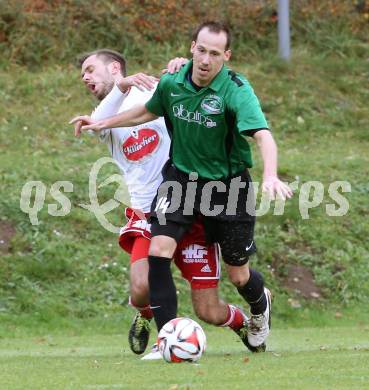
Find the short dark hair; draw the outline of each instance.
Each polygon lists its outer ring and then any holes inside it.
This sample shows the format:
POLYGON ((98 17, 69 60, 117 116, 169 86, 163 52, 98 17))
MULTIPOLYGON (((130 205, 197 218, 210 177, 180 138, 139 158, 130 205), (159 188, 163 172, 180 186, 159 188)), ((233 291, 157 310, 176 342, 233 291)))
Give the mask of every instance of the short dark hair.
POLYGON ((105 64, 109 64, 114 61, 116 61, 120 63, 121 67, 121 72, 124 77, 126 76, 126 61, 124 57, 119 53, 113 50, 102 48, 104 49, 100 49, 93 51, 84 53, 78 57, 78 62, 79 66, 83 66, 82 65, 87 58, 93 55, 95 55, 100 58, 102 59, 102 60, 105 64))
POLYGON ((194 30, 192 38, 193 41, 196 42, 199 34, 202 29, 207 28, 210 32, 217 33, 223 32, 225 33, 227 38, 225 50, 229 50, 231 43, 231 34, 229 29, 228 26, 221 22, 213 21, 206 21, 201 24, 194 30))

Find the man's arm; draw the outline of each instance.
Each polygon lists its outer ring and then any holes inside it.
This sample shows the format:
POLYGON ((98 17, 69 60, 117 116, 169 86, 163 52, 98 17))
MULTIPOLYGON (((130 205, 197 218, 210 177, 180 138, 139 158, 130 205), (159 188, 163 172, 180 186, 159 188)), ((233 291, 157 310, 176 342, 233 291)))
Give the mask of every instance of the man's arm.
POLYGON ((91 118, 94 120, 101 120, 112 116, 118 113, 121 106, 127 95, 123 93, 117 85, 115 85, 112 90, 99 104, 91 114, 91 118))
POLYGON ((277 147, 272 135, 270 131, 266 129, 255 132, 253 136, 260 150, 263 162, 263 179, 262 190, 270 195, 273 200, 277 194, 283 199, 292 197, 292 191, 286 184, 279 180, 277 173, 277 147))
POLYGON ((131 109, 111 117, 98 121, 94 120, 89 116, 84 115, 73 118, 69 123, 72 124, 80 124, 78 132, 76 132, 77 137, 82 131, 90 130, 99 131, 109 128, 123 127, 127 127, 134 126, 157 119, 159 117, 154 114, 148 111, 145 105, 137 105, 131 109))
MULTIPOLYGON (((117 114, 119 110, 127 95, 122 92, 116 84, 108 95, 104 98, 94 110, 91 114, 91 119, 97 121, 104 119, 117 114)), ((96 132, 90 131, 89 133, 95 134, 100 141, 108 144, 112 141, 112 137, 109 136, 111 129, 107 129, 100 132, 96 132)), ((77 137, 81 134, 81 126, 86 123, 83 123, 80 121, 74 124, 74 132, 77 137)))

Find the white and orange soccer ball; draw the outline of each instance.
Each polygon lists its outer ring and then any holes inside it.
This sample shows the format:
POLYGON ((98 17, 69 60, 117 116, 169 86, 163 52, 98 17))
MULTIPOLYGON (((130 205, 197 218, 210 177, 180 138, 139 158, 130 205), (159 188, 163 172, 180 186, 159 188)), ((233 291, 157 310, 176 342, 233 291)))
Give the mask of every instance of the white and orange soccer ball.
POLYGON ((193 320, 189 318, 175 318, 164 325, 158 335, 158 344, 159 350, 164 360, 168 362, 195 362, 199 360, 206 348, 206 336, 201 326, 193 320))

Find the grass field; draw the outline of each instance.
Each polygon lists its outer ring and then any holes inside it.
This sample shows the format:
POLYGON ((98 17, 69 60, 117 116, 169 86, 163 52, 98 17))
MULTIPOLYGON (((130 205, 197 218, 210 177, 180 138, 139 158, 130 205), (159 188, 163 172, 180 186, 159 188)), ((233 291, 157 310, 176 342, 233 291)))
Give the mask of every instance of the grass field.
MULTIPOLYGON (((127 256, 118 248, 116 236, 101 227, 93 214, 79 206, 88 203, 88 177, 92 164, 100 157, 109 155, 107 149, 90 137, 74 138, 68 120, 77 114, 90 112, 96 103, 82 87, 78 70, 71 66, 48 66, 35 72, 13 65, 0 72, 0 153, 1 196, 0 201, 0 390, 109 389, 350 389, 369 389, 369 306, 369 240, 368 176, 369 156, 367 61, 367 43, 362 42, 357 48, 349 39, 346 46, 351 50, 341 52, 324 46, 320 52, 303 45, 294 47, 291 64, 283 63, 262 49, 250 58, 240 58, 231 66, 247 75, 260 98, 279 147, 279 175, 287 182, 297 182, 298 186, 293 199, 287 203, 283 215, 273 215, 272 211, 259 218, 256 229, 258 252, 252 264, 262 272, 275 297, 273 321, 274 325, 267 354, 250 355, 230 331, 206 327, 208 351, 199 364, 170 365, 163 362, 142 362, 128 350, 126 335, 132 311, 127 309, 129 290, 127 256), (41 181, 46 189, 45 202, 37 214, 39 225, 31 225, 29 215, 20 210, 20 194, 27 181, 41 181), (73 192, 64 194, 70 199, 70 213, 61 217, 50 216, 49 205, 57 203, 50 193, 51 186, 59 179, 73 183, 73 192), (326 206, 339 207, 329 194, 329 185, 336 181, 347 181, 352 191, 340 194, 350 203, 348 213, 341 217, 327 217, 326 206), (320 204, 309 209, 309 219, 301 215, 302 184, 318 181, 324 187, 324 196, 320 204), (318 295, 303 297, 300 292, 286 283, 294 266, 309 271, 318 295)), ((176 272, 180 315, 191 315, 188 288, 176 272)), ((233 303, 243 304, 233 288, 224 277, 220 287, 221 296, 233 303)), ((116 189, 112 184, 101 189, 98 195, 101 203, 111 199, 116 189)), ((118 227, 123 219, 123 206, 106 216, 118 227)), ((253 170, 254 180, 260 179, 261 167, 260 160, 254 152, 256 164, 253 170)), ((102 172, 100 182, 116 171, 112 167, 102 172)), ((129 73, 146 70, 133 65, 129 73)), ((309 200, 315 195, 312 187, 309 200)))
POLYGON ((245 351, 243 345, 230 330, 205 327, 208 340, 207 351, 198 364, 169 364, 162 361, 142 361, 130 352, 125 336, 93 334, 81 336, 51 336, 10 339, 0 339, 1 388, 5 390, 36 390, 133 389, 163 389, 170 390, 185 389, 189 390, 204 389, 246 389, 369 389, 369 325, 362 325, 353 326, 276 329, 272 332, 267 353, 255 355, 245 351))
MULTIPOLYGON (((88 180, 92 164, 100 157, 109 155, 107 149, 90 137, 74 138, 68 120, 78 113, 88 113, 96 103, 80 83, 78 70, 72 67, 49 67, 35 73, 15 67, 9 72, 0 72, 0 94, 6 103, 0 107, 0 173, 1 179, 0 224, 12 231, 0 260, 0 314, 33 313, 44 321, 59 317, 87 318, 119 311, 126 304, 129 288, 127 258, 117 245, 116 235, 104 230, 93 215, 78 205, 89 203, 88 180), (43 182, 46 200, 37 214, 39 225, 31 225, 29 216, 20 210, 20 196, 23 186, 31 180, 43 182), (70 202, 70 213, 56 218, 49 213, 50 204, 61 207, 50 194, 51 186, 60 179, 73 184, 73 192, 65 193, 70 202)), ((248 64, 230 64, 236 69, 246 74, 260 97, 279 147, 279 173, 286 182, 297 182, 298 187, 292 200, 287 203, 283 215, 273 215, 273 208, 259 219, 256 228, 258 255, 253 261, 278 296, 278 315, 285 319, 289 316, 289 298, 298 299, 302 308, 308 303, 292 290, 287 290, 283 282, 293 265, 310 269, 316 285, 320 288, 320 304, 328 301, 337 305, 366 301, 369 294, 368 273, 369 246, 368 197, 369 190, 366 168, 369 164, 367 119, 368 115, 368 90, 364 88, 367 72, 366 59, 328 57, 296 47, 292 62, 288 65, 266 55, 248 64), (338 209, 338 205, 329 194, 329 186, 337 180, 350 183, 351 192, 341 193, 350 205, 347 214, 341 217, 329 217, 325 211, 328 204, 338 209), (325 192, 322 202, 308 210, 308 219, 301 216, 301 186, 311 181, 320 183, 325 192)), ((107 213, 107 217, 116 227, 123 223, 123 207, 107 213)), ((116 189, 114 183, 101 189, 98 195, 101 203, 111 199, 116 189)), ((252 171, 254 180, 260 180, 261 164, 255 149, 255 166, 252 171)), ((233 290, 224 278, 221 294, 234 300, 233 290)), ((101 173, 100 184, 108 175, 118 172, 111 167, 101 173)), ((177 278, 178 292, 184 291, 183 283, 177 278)), ((316 191, 310 188, 310 201, 316 191)))

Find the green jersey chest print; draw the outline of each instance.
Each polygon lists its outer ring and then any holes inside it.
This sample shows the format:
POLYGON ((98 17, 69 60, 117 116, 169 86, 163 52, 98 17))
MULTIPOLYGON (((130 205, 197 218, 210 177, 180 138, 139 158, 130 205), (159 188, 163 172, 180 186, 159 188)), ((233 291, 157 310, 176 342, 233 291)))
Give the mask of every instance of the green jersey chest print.
POLYGON ((149 111, 159 116, 164 116, 172 139, 171 156, 174 165, 179 169, 187 173, 196 172, 204 179, 220 179, 232 176, 252 166, 252 160, 250 147, 244 136, 248 133, 253 134, 255 130, 269 128, 257 98, 247 80, 224 66, 212 81, 209 86, 196 90, 186 75, 192 71, 192 60, 178 74, 168 74, 162 77, 155 93, 146 106, 149 111))

